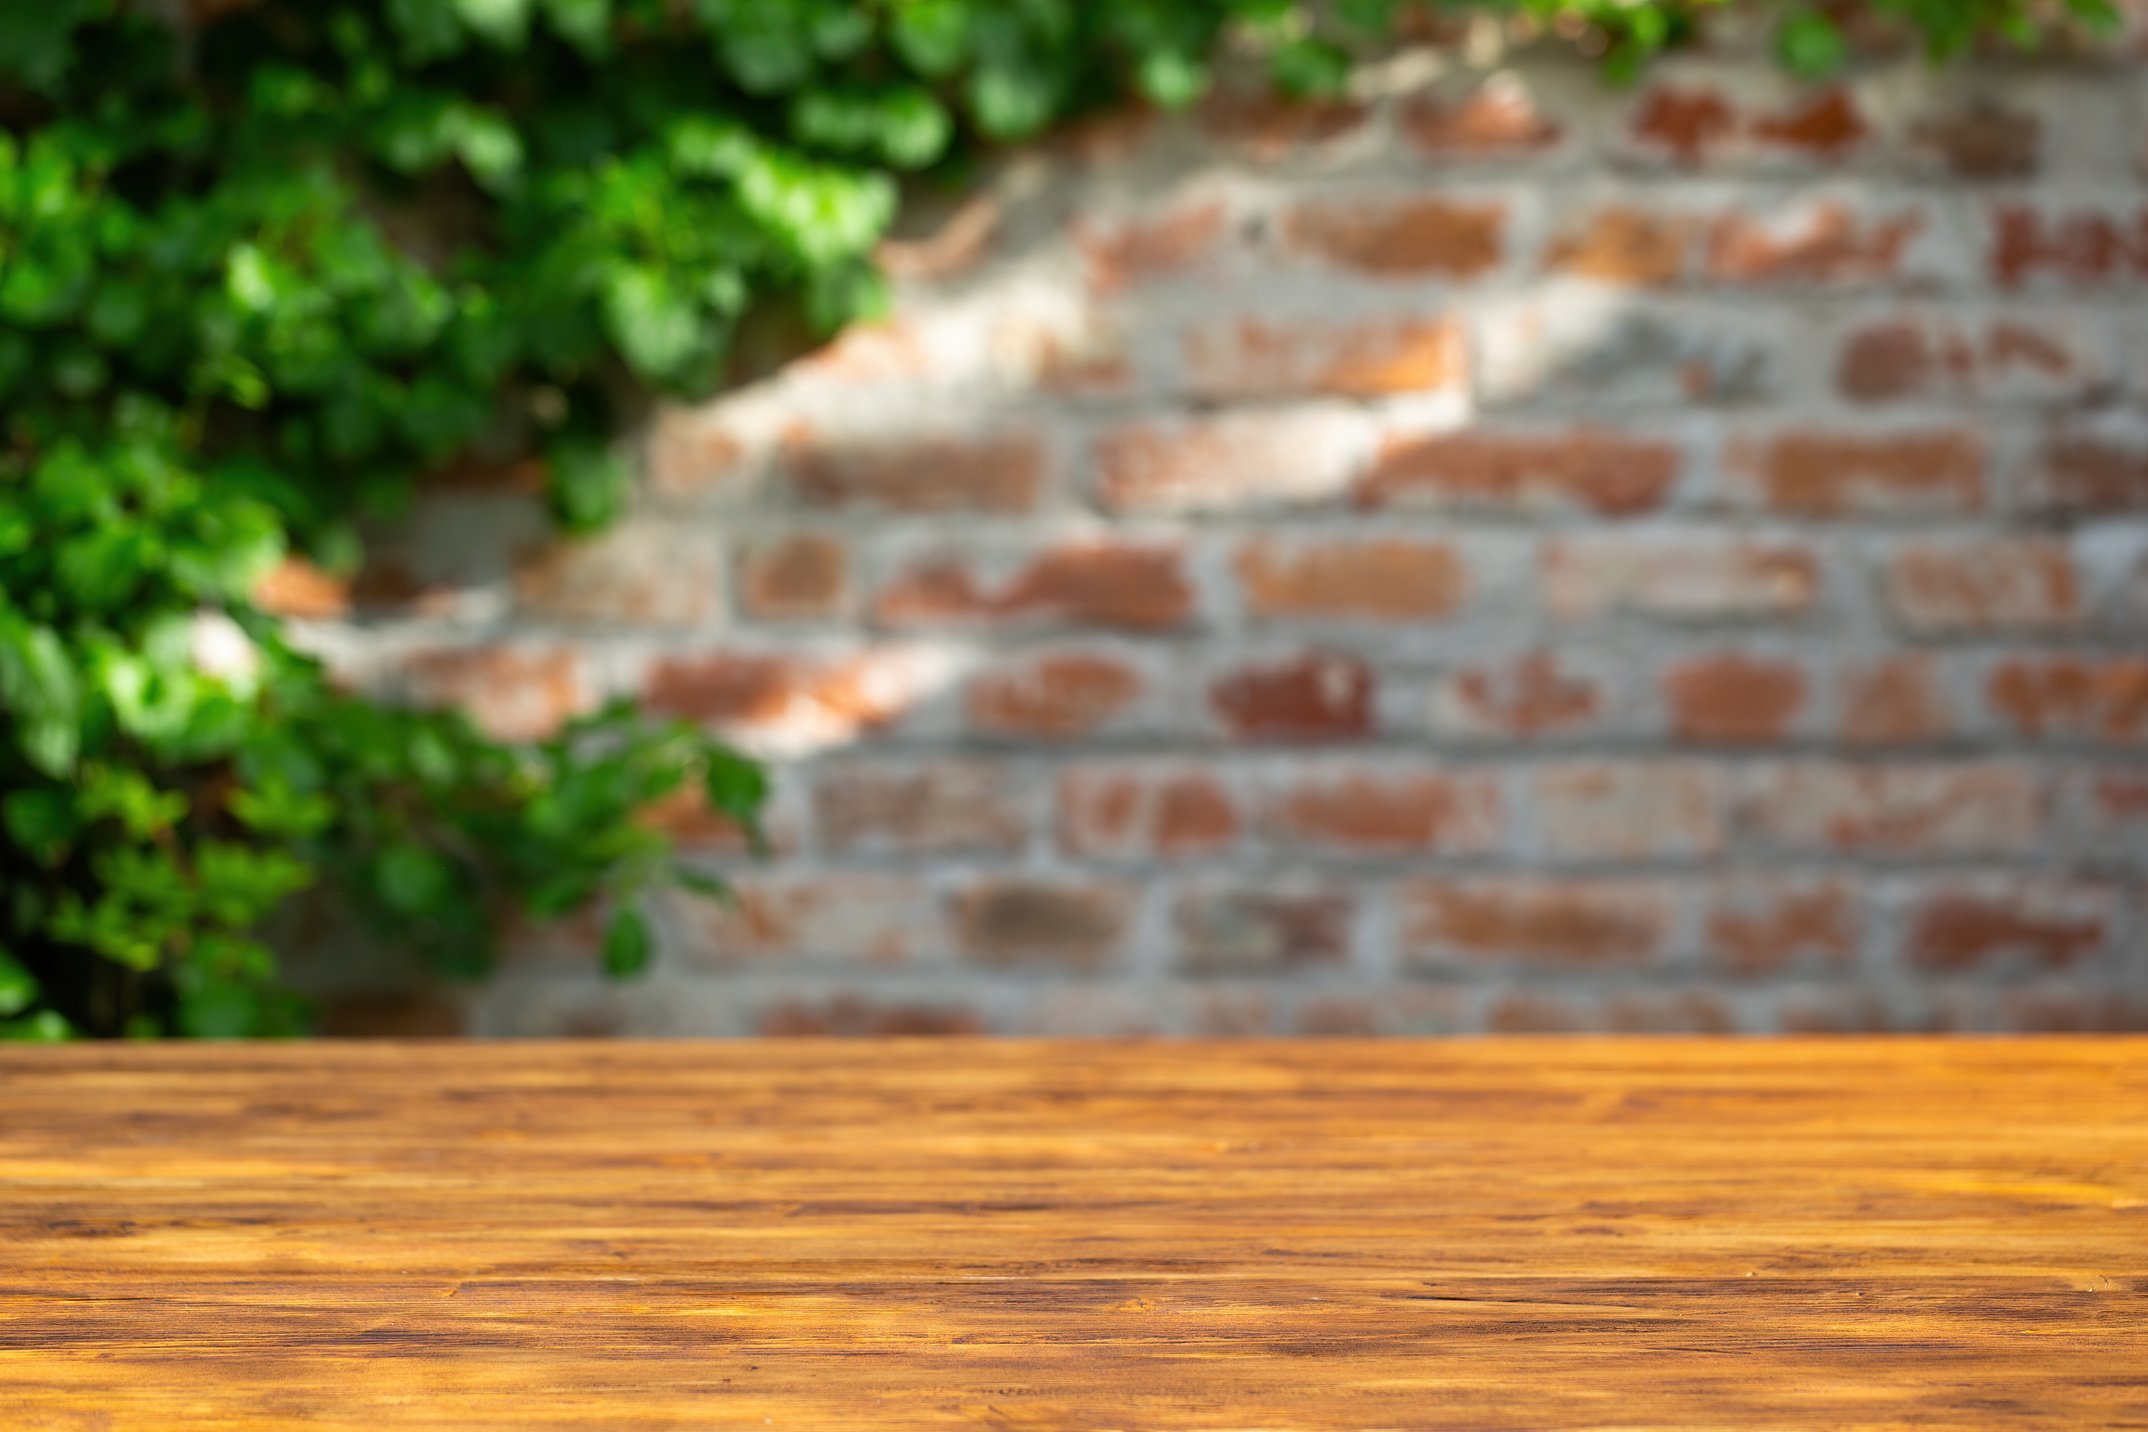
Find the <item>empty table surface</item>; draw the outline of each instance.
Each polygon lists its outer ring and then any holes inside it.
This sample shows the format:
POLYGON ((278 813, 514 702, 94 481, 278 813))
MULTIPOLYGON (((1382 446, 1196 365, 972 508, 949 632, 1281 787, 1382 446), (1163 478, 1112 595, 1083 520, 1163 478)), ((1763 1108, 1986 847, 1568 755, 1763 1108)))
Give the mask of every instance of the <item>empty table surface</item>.
POLYGON ((0 1052, 0 1424, 8 1428, 363 1427, 631 1429, 704 1427, 1229 1428, 2148 1425, 2148 1039, 1996 1041, 1568 1041, 1155 1045, 984 1042, 93 1046, 0 1052))

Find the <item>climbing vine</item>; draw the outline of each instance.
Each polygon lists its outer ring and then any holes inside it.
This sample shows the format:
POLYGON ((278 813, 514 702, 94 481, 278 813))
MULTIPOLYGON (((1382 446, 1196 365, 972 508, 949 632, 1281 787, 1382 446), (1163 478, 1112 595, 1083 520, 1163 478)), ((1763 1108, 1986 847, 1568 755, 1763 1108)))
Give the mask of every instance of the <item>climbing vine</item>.
MULTIPOLYGON (((15 1036, 298 1033, 307 1012, 281 981, 261 925, 300 890, 320 888, 451 973, 480 974, 502 919, 605 907, 604 967, 632 974, 650 950, 635 897, 660 880, 698 881, 643 813, 688 788, 750 831, 764 795, 760 769, 696 730, 611 707, 531 745, 490 741, 459 715, 387 706, 341 691, 253 600, 262 575, 291 555, 350 572, 363 521, 393 514, 422 479, 477 451, 539 454, 551 509, 570 533, 599 527, 621 508, 629 478, 614 438, 643 392, 705 393, 722 384, 740 323, 775 309, 826 335, 881 301, 872 255, 906 178, 956 180, 979 153, 1130 93, 1169 107, 1198 99, 1220 54, 1243 50, 1292 93, 1329 89, 1413 7, 1378 0, 405 0, 197 0, 191 5, 48 0, 0 5, 0 936, 0 1033, 15 1036)), ((1712 0, 1474 0, 1592 46, 1619 72, 1690 36, 1712 0)), ((2108 25, 2107 0, 1872 0, 1944 57, 1987 35, 2031 44, 2052 20, 2108 25)), ((1840 5, 1775 5, 1784 62, 1810 72, 1841 62, 1840 5)))

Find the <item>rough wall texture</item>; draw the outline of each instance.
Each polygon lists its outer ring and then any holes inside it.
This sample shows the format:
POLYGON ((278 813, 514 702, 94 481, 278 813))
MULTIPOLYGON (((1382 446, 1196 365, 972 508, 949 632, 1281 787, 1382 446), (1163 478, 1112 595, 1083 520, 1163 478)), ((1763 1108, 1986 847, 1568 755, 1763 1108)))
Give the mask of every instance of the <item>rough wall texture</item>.
MULTIPOLYGON (((2148 1027, 2148 66, 2123 60, 1928 70, 1883 57, 1818 93, 1734 53, 1676 60, 1625 92, 1568 57, 1465 63, 1406 56, 1368 79, 1366 102, 1295 109, 1228 99, 1186 119, 1114 119, 1008 165, 982 193, 932 209, 888 255, 902 288, 895 315, 704 409, 661 412, 645 435, 645 483, 630 521, 588 546, 544 546, 531 498, 498 485, 442 491, 317 636, 354 673, 526 734, 617 691, 728 730, 779 762, 774 863, 739 867, 726 832, 684 822, 698 856, 738 870, 739 904, 664 899, 657 972, 623 987, 595 976, 584 924, 518 934, 509 968, 453 1015, 479 1032, 1434 1032, 1527 1029, 1763 1030, 2148 1027)), ((334 614, 347 594, 290 583, 294 604, 334 614)))

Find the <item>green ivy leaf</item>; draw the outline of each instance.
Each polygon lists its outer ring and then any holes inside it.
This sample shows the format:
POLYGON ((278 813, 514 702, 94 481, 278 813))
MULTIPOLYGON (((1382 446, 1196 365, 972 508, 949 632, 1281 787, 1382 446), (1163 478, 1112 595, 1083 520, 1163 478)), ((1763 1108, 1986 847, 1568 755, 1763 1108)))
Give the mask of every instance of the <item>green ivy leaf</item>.
POLYGON ((608 922, 602 945, 602 962, 605 973, 617 979, 641 973, 649 962, 652 944, 651 936, 644 917, 634 908, 622 907, 614 912, 608 922))

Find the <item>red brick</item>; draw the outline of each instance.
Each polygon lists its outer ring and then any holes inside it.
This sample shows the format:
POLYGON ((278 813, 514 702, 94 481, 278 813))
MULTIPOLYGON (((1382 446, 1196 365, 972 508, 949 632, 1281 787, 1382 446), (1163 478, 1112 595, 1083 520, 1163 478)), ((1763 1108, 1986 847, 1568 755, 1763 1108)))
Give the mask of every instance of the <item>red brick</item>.
POLYGON ((1986 969, 1997 963, 2020 963, 2045 971, 2073 968, 2115 947, 2117 914, 2115 896, 2110 888, 2077 883, 1987 878, 1973 882, 1955 882, 1919 892, 1905 914, 1902 959, 1912 968, 1930 973, 1955 974, 1986 969))
POLYGON ((1630 759, 1559 762, 1538 767, 1528 783, 1529 800, 1542 852, 1554 860, 1631 861, 1711 857, 1721 851, 1725 834, 1723 779, 1715 768, 1697 763, 1630 759))
POLYGON ((1847 335, 1837 358, 1836 384, 1846 398, 1866 403, 1938 398, 1970 399, 2016 397, 2049 400, 2092 398, 2109 382, 2101 360, 2083 347, 2073 326, 2012 317, 1974 323, 1938 316, 1901 316, 1865 323, 1847 335))
POLYGON ((1625 205, 1611 205, 1592 210, 1564 227, 1552 238, 1544 263, 1548 269, 1606 283, 1627 286, 1658 286, 1676 283, 1685 275, 1698 229, 1693 219, 1625 205))
POLYGON ((828 443, 799 439, 785 445, 785 463, 794 493, 803 504, 820 508, 859 508, 895 512, 1022 513, 1035 510, 1046 479, 1047 457, 1044 445, 1033 433, 1006 433, 846 440, 828 443))
POLYGON ((983 1021, 973 1009, 955 1004, 880 1000, 852 994, 839 994, 818 998, 777 999, 762 1009, 757 1020, 757 1033, 765 1037, 819 1037, 874 1038, 976 1035, 984 1031, 983 1021))
POLYGON ((1210 687, 1209 706, 1230 735, 1250 739, 1349 739, 1369 734, 1373 725, 1374 675, 1369 665, 1359 658, 1338 653, 1310 652, 1289 659, 1248 664, 1216 680, 1210 687))
POLYGON ((1122 946, 1131 923, 1135 900, 1130 889, 1119 885, 1079 884, 1000 876, 975 883, 954 898, 952 907, 959 945, 967 960, 992 967, 1047 965, 1093 970, 1110 962, 1122 946))
POLYGON ((1077 766, 1063 774, 1058 785, 1058 821, 1060 844, 1065 853, 1083 858, 1129 860, 1196 857, 1225 853, 1237 848, 1244 819, 1237 797, 1213 774, 1198 768, 1108 764, 1077 766))
POLYGON ((1582 668, 1571 658, 1542 649, 1515 656, 1465 665, 1443 677, 1433 696, 1433 722, 1440 731, 1465 736, 1520 740, 1559 736, 1596 727, 1609 711, 1611 694, 1600 673, 1582 668))
POLYGON ((1344 268, 1379 277, 1442 277, 1460 280, 1479 278, 1499 266, 1504 253, 1506 217, 1504 206, 1495 202, 1470 202, 1434 196, 1394 199, 1357 196, 1304 201, 1285 214, 1281 237, 1289 248, 1344 268))
POLYGON ((1955 722, 1938 684, 1936 666, 1929 656, 1917 655, 1892 657, 1842 667, 1837 674, 1840 711, 1837 733, 1843 743, 1855 746, 1903 745, 1939 740, 1954 733, 1955 722))
POLYGON ((1095 449, 1100 501, 1113 512, 1231 511, 1280 505, 1300 505, 1332 499, 1346 488, 1360 448, 1361 428, 1352 416, 1327 410, 1273 413, 1244 413, 1200 420, 1135 424, 1114 429, 1099 437, 1095 449))
POLYGON ((1252 87, 1219 87, 1204 100, 1197 113, 1202 130, 1255 160, 1272 162, 1305 150, 1327 145, 1359 131, 1369 111, 1363 103, 1345 98, 1293 98, 1280 95, 1268 86, 1252 87))
POLYGON ((1494 79, 1459 95, 1426 91, 1410 97, 1398 109, 1395 120, 1403 136, 1417 149, 1436 158, 1486 158, 1530 155, 1558 143, 1564 127, 1544 112, 1521 85, 1494 79))
POLYGON ((1764 441, 1733 445, 1732 467, 1752 478, 1760 501, 1774 511, 1809 517, 1958 513, 1978 512, 1984 505, 1985 446, 1980 436, 1972 430, 1942 428, 1876 433, 1803 431, 1780 433, 1764 441))
POLYGON ((2148 658, 2053 654, 2010 656, 1993 667, 1985 687, 1986 700, 1999 721, 2017 735, 2031 738, 2056 737, 2117 742, 2148 740, 2148 658))
POLYGON ((936 901, 928 884, 916 875, 847 873, 838 875, 756 876, 737 880, 729 899, 717 899, 676 891, 667 897, 674 925, 684 936, 684 955, 690 963, 719 967, 762 961, 834 960, 859 965, 894 965, 935 952, 936 901))
POLYGON ((1629 134, 1643 151, 1655 151, 1689 167, 1700 162, 1708 153, 1734 139, 1739 127, 1738 115, 1728 99, 1717 91, 1660 83, 1650 88, 1640 99, 1629 122, 1629 134))
POLYGON ((1768 845, 1786 850, 1876 856, 1921 856, 2025 853, 2036 849, 2046 832, 2049 802, 2032 767, 1996 762, 1860 765, 1808 761, 1763 771, 1740 806, 1741 825, 1768 845))
POLYGON ((2061 541, 2035 537, 2002 537, 1978 540, 1910 542, 1899 548, 1887 572, 1887 599, 1897 619, 1910 631, 1927 635, 1972 634, 2062 630, 2076 625, 2083 615, 2083 595, 2068 547, 2061 541))
POLYGON ((338 576, 301 557, 286 557, 260 579, 251 596, 256 605, 272 615, 300 619, 332 619, 347 616, 353 603, 350 579, 338 576))
POLYGON ((519 553, 512 579, 517 608, 533 617, 568 622, 655 625, 704 623, 716 615, 722 575, 715 535, 638 524, 618 527, 595 537, 553 540, 519 553))
POLYGON ((467 713, 479 728, 497 739, 511 741, 537 740, 551 735, 571 717, 594 710, 597 698, 588 681, 582 654, 570 647, 480 646, 422 651, 403 660, 400 670, 412 696, 423 704, 455 707, 467 713))
POLYGON ((1809 683, 1804 669, 1795 662, 1723 652, 1675 663, 1664 672, 1663 691, 1674 734, 1681 740, 1715 743, 1771 743, 1787 739, 1807 700, 1809 683))
POLYGON ((1232 562, 1248 613, 1265 620, 1359 619, 1385 621, 1405 621, 1450 616, 1464 603, 1469 583, 1462 555, 1453 543, 1389 539, 1343 540, 1288 544, 1258 538, 1239 547, 1232 562))
POLYGON ((2027 203, 2006 202, 1992 208, 1992 238, 1988 261, 1992 279, 2003 287, 2015 287, 2041 278, 2073 286, 2087 287, 2148 277, 2148 206, 2127 214, 2086 210, 2045 212, 2027 203))
POLYGON ((1272 973, 1345 966, 1350 960, 1354 906, 1348 887, 1297 890, 1262 887, 1202 887, 1181 892, 1173 907, 1180 968, 1194 975, 1272 973))
POLYGON ((740 601, 745 614, 762 621, 806 621, 839 619, 845 613, 851 596, 849 547, 837 536, 801 532, 747 547, 740 563, 740 601))
POLYGON ((1467 380, 1467 354, 1462 326, 1445 318, 1377 318, 1342 324, 1307 318, 1277 319, 1247 318, 1201 327, 1187 334, 1182 345, 1189 392, 1199 397, 1230 400, 1316 395, 1371 397, 1458 390, 1467 380))
POLYGON ((990 359, 998 376, 1025 381, 1052 395, 1077 398, 1123 396, 1136 390, 1136 372, 1126 327, 1114 314, 1084 311, 1070 315, 1019 307, 994 319, 988 335, 990 359))
POLYGON ((881 730, 899 719, 915 696, 917 682, 905 675, 899 654, 864 653, 854 657, 821 659, 779 653, 721 651, 658 659, 652 663, 644 687, 644 704, 651 713, 683 718, 714 727, 819 740, 848 739, 881 730))
POLYGON ((2137 987, 2123 984, 2116 987, 2084 987, 2075 979, 2055 988, 2001 989, 1997 998, 1998 1028, 2006 1032, 2033 1034, 2096 1033, 2139 1033, 2148 1030, 2148 1000, 2137 987))
POLYGON ((1144 673, 1127 661, 1111 654, 1070 650, 1031 654, 1003 663, 973 678, 964 689, 964 704, 969 729, 984 734, 1019 738, 1064 739, 1089 735, 1109 725, 1138 701, 1144 688, 1144 673))
POLYGON ((900 572, 879 591, 874 603, 874 619, 885 626, 908 627, 1046 623, 1132 630, 1161 630, 1182 624, 1192 613, 1194 599, 1177 546, 1097 542, 1065 545, 1034 554, 1019 568, 996 582, 980 573, 973 561, 954 556, 923 559, 900 572))
POLYGON ((1218 197, 1184 198, 1158 213, 1108 220, 1085 219, 1076 225, 1074 236, 1092 287, 1103 292, 1116 291, 1178 275, 1214 261, 1228 236, 1231 220, 1228 205, 1218 197))
POLYGON ((1485 1009, 1485 1032, 1506 1035, 1535 1035, 1580 1033, 1589 1031, 1596 1021, 1593 1013, 1572 999, 1554 997, 1543 993, 1518 990, 1500 993, 1490 1000, 1485 1009))
POLYGON ((1427 505, 1528 512, 1572 508, 1602 516, 1630 516, 1661 507, 1678 478, 1683 457, 1677 444, 1598 428, 1577 428, 1554 434, 1516 434, 1473 431, 1390 440, 1356 490, 1359 504, 1368 507, 1427 505))
POLYGON ((1957 178, 1971 180, 2021 179, 2033 176, 2039 167, 2043 144, 2042 121, 2036 114, 2006 105, 2002 100, 1980 94, 1957 108, 1919 118, 1909 129, 1913 149, 1928 156, 1957 178))
POLYGON ((952 759, 891 765, 846 762, 822 767, 813 787, 814 821, 821 850, 841 854, 884 852, 925 855, 1010 852, 1027 846, 1030 824, 1027 803, 1012 770, 1004 765, 952 759))
POLYGON ((1626 612, 1678 622, 1746 619, 1790 620, 1813 609, 1822 586, 1818 557, 1809 545, 1793 539, 1767 540, 1695 535, 1681 539, 1596 534, 1552 541, 1539 561, 1544 602, 1556 618, 1580 619, 1626 612))
POLYGON ((922 380, 947 378, 947 364, 930 341, 930 334, 915 319, 899 316, 851 324, 824 346, 789 362, 785 370, 787 378, 840 387, 862 386, 904 387, 922 380))
POLYGON ((1838 85, 1803 96, 1780 113, 1758 118, 1749 126, 1752 137, 1764 146, 1798 151, 1807 156, 1832 162, 1840 160, 1870 140, 1871 129, 1850 91, 1838 85))
POLYGON ((2125 770, 2083 771, 2074 776, 2088 849, 2100 856, 2130 857, 2132 864, 2148 864, 2148 772, 2125 770))
POLYGON ((1791 221, 1734 213, 1717 220, 1708 237, 1708 271, 1715 280, 1732 283, 1855 284, 1890 282, 1904 276, 1911 246, 1926 230, 1924 215, 1915 212, 1859 216, 1843 203, 1829 202, 1793 215, 1791 221))
MULTIPOLYGON (((734 820, 713 810, 699 787, 689 785, 639 810, 636 823, 666 835, 683 850, 710 855, 741 856, 753 853, 753 845, 745 828, 734 820)), ((762 814, 763 835, 768 853, 780 858, 794 854, 803 842, 796 808, 784 801, 781 791, 762 814)))
POLYGON ((1839 971, 1855 965, 1863 923, 1861 904, 1855 891, 1843 883, 1770 877, 1750 877, 1721 883, 1710 894, 1705 905, 1704 958, 1710 966, 1741 977, 1775 976, 1808 965, 1839 971))
POLYGON ((1497 779, 1481 774, 1371 766, 1331 768, 1301 766, 1265 803, 1262 827, 1273 841, 1295 852, 1375 856, 1483 854, 1497 849, 1503 841, 1505 822, 1497 779))
POLYGON ((644 451, 643 465, 654 493, 673 499, 689 498, 736 485, 750 463, 747 446, 722 418, 708 410, 667 406, 660 409, 652 423, 644 451))
POLYGON ((2018 506, 2043 514, 2073 517, 2116 516, 2148 512, 2148 444, 2082 434, 2061 434, 2046 442, 2038 461, 2015 495, 2018 506))
POLYGON ((1964 1030, 1975 1021, 1962 1000, 1926 992, 1889 999, 1875 991, 1852 986, 1825 989, 1801 994, 1783 1002, 1776 1021, 1782 1033, 1800 1035, 1936 1034, 1964 1030))
POLYGON ((1418 967, 1465 962, 1619 968, 1650 965, 1662 960, 1675 922, 1676 903, 1667 890, 1652 884, 1617 881, 1504 877, 1418 880, 1403 888, 1403 937, 1407 962, 1418 967))

